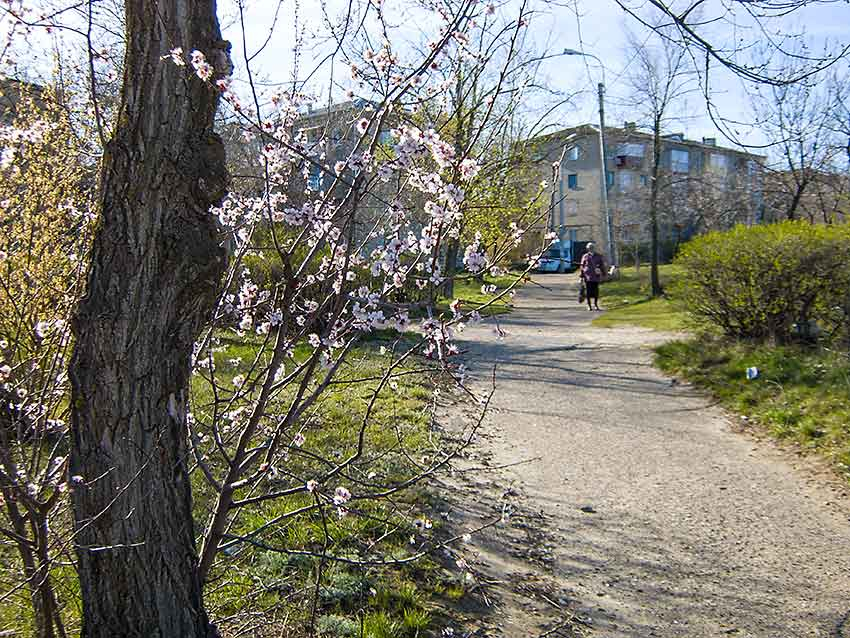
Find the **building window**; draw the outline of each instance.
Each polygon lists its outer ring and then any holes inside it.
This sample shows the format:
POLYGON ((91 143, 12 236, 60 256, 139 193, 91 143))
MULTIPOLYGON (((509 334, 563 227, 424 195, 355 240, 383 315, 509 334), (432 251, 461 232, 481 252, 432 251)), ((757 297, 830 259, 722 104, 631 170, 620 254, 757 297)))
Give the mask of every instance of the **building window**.
POLYGON ((689 153, 687 150, 677 149, 671 149, 671 170, 675 173, 689 173, 689 153))
POLYGON ((749 160, 747 163, 747 169, 750 176, 756 176, 759 172, 760 167, 759 163, 753 160, 749 160))
POLYGON ((641 143, 623 143, 618 145, 616 155, 625 157, 644 158, 645 145, 641 143))
POLYGON ((579 146, 573 146, 568 150, 567 155, 567 159, 570 161, 577 161, 579 158, 579 146))
POLYGON ((569 174, 567 181, 569 190, 578 190, 578 174, 569 174))
POLYGON ((314 191, 321 191, 322 183, 321 167, 315 164, 311 164, 308 178, 307 183, 309 188, 314 191))
POLYGON ((710 165, 713 170, 721 171, 725 172, 728 168, 728 157, 725 155, 717 153, 711 153, 709 159, 710 165))

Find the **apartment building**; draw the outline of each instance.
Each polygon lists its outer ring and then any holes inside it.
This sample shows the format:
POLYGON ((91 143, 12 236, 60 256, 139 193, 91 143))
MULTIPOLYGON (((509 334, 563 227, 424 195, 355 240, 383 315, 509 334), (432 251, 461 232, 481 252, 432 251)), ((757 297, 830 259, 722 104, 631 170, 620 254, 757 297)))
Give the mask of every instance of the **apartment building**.
MULTIPOLYGON (((384 118, 376 117, 376 104, 360 98, 317 108, 309 105, 303 108, 300 115, 292 125, 296 140, 303 148, 309 160, 305 162, 304 174, 307 190, 316 193, 327 191, 335 183, 331 196, 336 202, 344 199, 355 177, 362 169, 356 160, 351 162, 353 150, 358 149, 357 157, 368 148, 368 144, 377 129, 377 140, 379 145, 392 143, 391 129, 398 124, 399 118, 393 114, 384 118), (335 182, 335 164, 340 161, 349 163, 339 182, 335 182), (364 120, 370 122, 366 134, 367 140, 361 141, 362 133, 357 126, 364 120)), ((394 200, 392 185, 370 175, 370 184, 357 203, 357 213, 353 218, 353 237, 358 241, 366 240, 370 245, 379 241, 368 237, 378 219, 386 214, 388 203, 394 200)))
MULTIPOLYGON (((318 160, 309 167, 307 181, 311 189, 319 191, 333 181, 332 176, 322 169, 322 165, 332 167, 336 161, 347 160, 357 145, 362 134, 356 128, 360 119, 373 120, 375 105, 362 98, 330 105, 326 107, 315 108, 311 105, 306 106, 294 124, 295 133, 302 137, 304 145, 311 156, 315 156, 318 160)), ((378 134, 378 143, 385 143, 390 141, 390 125, 385 125, 378 134)))
MULTIPOLYGON (((662 135, 659 183, 659 223, 662 242, 672 246, 700 231, 731 226, 737 223, 756 223, 761 220, 762 208, 763 157, 719 146, 714 138, 704 138, 700 141, 686 139, 681 133, 662 135)), ((578 247, 591 240, 596 242, 608 256, 612 253, 607 240, 606 217, 603 202, 599 128, 586 123, 531 140, 531 161, 540 168, 541 179, 550 179, 553 165, 562 159, 551 202, 553 209, 547 226, 558 233, 565 245, 578 247)), ((648 243, 648 214, 653 158, 653 135, 637 129, 634 123, 627 122, 622 128, 606 127, 606 151, 605 186, 611 213, 614 240, 619 250, 648 243)))
POLYGON ((19 114, 21 106, 27 107, 33 103, 37 106, 44 106, 43 100, 45 91, 43 86, 15 79, 0 77, 0 125, 11 125, 19 114))

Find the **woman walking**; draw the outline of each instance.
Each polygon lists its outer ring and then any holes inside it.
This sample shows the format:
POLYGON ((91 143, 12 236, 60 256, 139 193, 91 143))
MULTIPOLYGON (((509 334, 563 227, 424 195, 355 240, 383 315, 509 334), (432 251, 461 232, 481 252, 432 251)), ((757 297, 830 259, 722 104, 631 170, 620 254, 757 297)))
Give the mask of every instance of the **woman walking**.
POLYGON ((600 310, 598 303, 599 295, 599 284, 603 280, 605 271, 605 261, 603 256, 595 251, 595 244, 591 242, 586 245, 586 252, 582 257, 580 264, 580 276, 586 287, 586 298, 589 311, 600 310))

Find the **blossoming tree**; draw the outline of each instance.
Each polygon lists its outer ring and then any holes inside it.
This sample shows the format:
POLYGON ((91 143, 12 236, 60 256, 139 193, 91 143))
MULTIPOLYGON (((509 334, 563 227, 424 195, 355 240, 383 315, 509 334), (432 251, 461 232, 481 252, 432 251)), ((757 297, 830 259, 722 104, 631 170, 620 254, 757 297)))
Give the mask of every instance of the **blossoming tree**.
MULTIPOLYGON (((320 559, 317 587, 326 561, 355 559, 333 555, 327 513, 339 518, 362 515, 361 502, 388 498, 448 465, 457 448, 438 446, 426 460, 408 461, 404 477, 378 471, 366 445, 378 400, 412 364, 463 383, 454 334, 482 310, 453 302, 446 311, 433 302, 412 308, 402 292, 442 286, 445 243, 458 234, 465 191, 479 169, 471 147, 458 150, 435 130, 416 126, 407 115, 416 103, 439 98, 441 84, 431 76, 444 58, 459 55, 473 30, 494 28, 494 8, 462 0, 410 7, 428 16, 433 35, 423 54, 391 40, 391 23, 382 4, 349 5, 349 14, 328 29, 352 29, 335 52, 348 65, 353 87, 369 99, 348 124, 352 146, 331 164, 320 140, 306 140, 296 126, 307 97, 296 88, 264 95, 256 89, 247 38, 239 43, 241 72, 249 91, 235 90, 229 42, 222 40, 213 0, 128 0, 123 6, 123 63, 106 72, 99 67, 120 57, 97 44, 94 6, 45 4, 40 14, 18 2, 5 15, 13 33, 57 28, 84 34, 90 94, 86 109, 102 146, 95 233, 90 247, 86 286, 70 322, 74 340, 57 337, 57 347, 72 347, 69 396, 60 390, 58 404, 70 412, 70 443, 60 425, 58 450, 70 446, 69 470, 59 452, 51 453, 40 471, 51 506, 70 492, 74 529, 57 547, 75 547, 84 636, 217 635, 203 601, 204 584, 221 575, 220 558, 249 543, 273 552, 276 530, 295 516, 318 516, 326 532, 322 551, 306 552, 320 559), (337 383, 367 396, 351 445, 329 458, 312 451, 308 433, 324 394, 337 383), (224 148, 215 128, 215 113, 224 113, 256 149, 257 179, 229 194, 224 148), (358 347, 378 330, 396 334, 379 373, 370 380, 342 374, 358 347), (254 362, 240 375, 222 375, 220 351, 226 338, 252 343, 254 362), (276 277, 258 285, 244 267, 261 236, 270 242, 276 277), (256 520, 268 503, 301 495, 309 499, 302 507, 256 520), (108 105, 98 87, 122 77, 118 104, 108 105), (201 534, 196 534, 192 483, 205 504, 201 534), (383 34, 377 51, 365 44, 371 34, 383 34), (302 175, 317 173, 320 182, 304 184, 302 175)), ((504 253, 474 242, 464 250, 466 267, 478 273, 497 263, 504 253)), ((46 636, 64 633, 61 619, 36 596, 32 605, 46 636)), ((68 332, 56 316, 34 326, 37 341, 68 332)), ((515 41, 526 20, 503 15, 497 31, 515 41)), ((435 549, 439 543, 423 541, 402 563, 435 549)), ((1 372, 15 384, 23 377, 22 367, 6 365, 1 372)), ((29 581, 40 592, 49 581, 44 571, 29 581)), ((47 444, 29 442, 25 448, 40 458, 47 444)), ((4 145, 4 163, 11 165, 17 144, 4 145)), ((16 409, 12 425, 20 429, 26 409, 16 409)), ((29 485, 33 481, 9 479, 9 486, 29 485)), ((236 3, 233 10, 244 19, 244 5, 236 3)), ((361 556, 361 563, 390 560, 361 556)))

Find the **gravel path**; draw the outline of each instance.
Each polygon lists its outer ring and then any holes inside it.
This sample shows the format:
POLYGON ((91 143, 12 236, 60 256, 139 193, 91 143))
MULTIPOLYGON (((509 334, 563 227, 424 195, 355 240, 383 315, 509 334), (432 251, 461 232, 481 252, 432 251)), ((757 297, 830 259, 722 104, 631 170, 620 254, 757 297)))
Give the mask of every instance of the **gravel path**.
MULTIPOLYGON (((651 346, 665 336, 640 329, 598 329, 589 327, 593 314, 576 305, 574 276, 553 274, 539 279, 548 289, 528 285, 518 296, 518 309, 500 322, 508 336, 497 341, 490 326, 470 329, 463 336, 472 352, 472 376, 485 383, 496 363, 498 387, 482 443, 497 465, 535 458, 533 462, 508 469, 529 501, 525 505, 552 520, 555 558, 552 575, 572 592, 583 615, 591 618, 597 635, 614 638, 681 637, 850 637, 850 501, 843 486, 817 476, 792 454, 733 430, 728 416, 687 385, 674 385, 651 365, 651 346)), ((532 634, 517 630, 507 635, 526 638, 532 634)))

